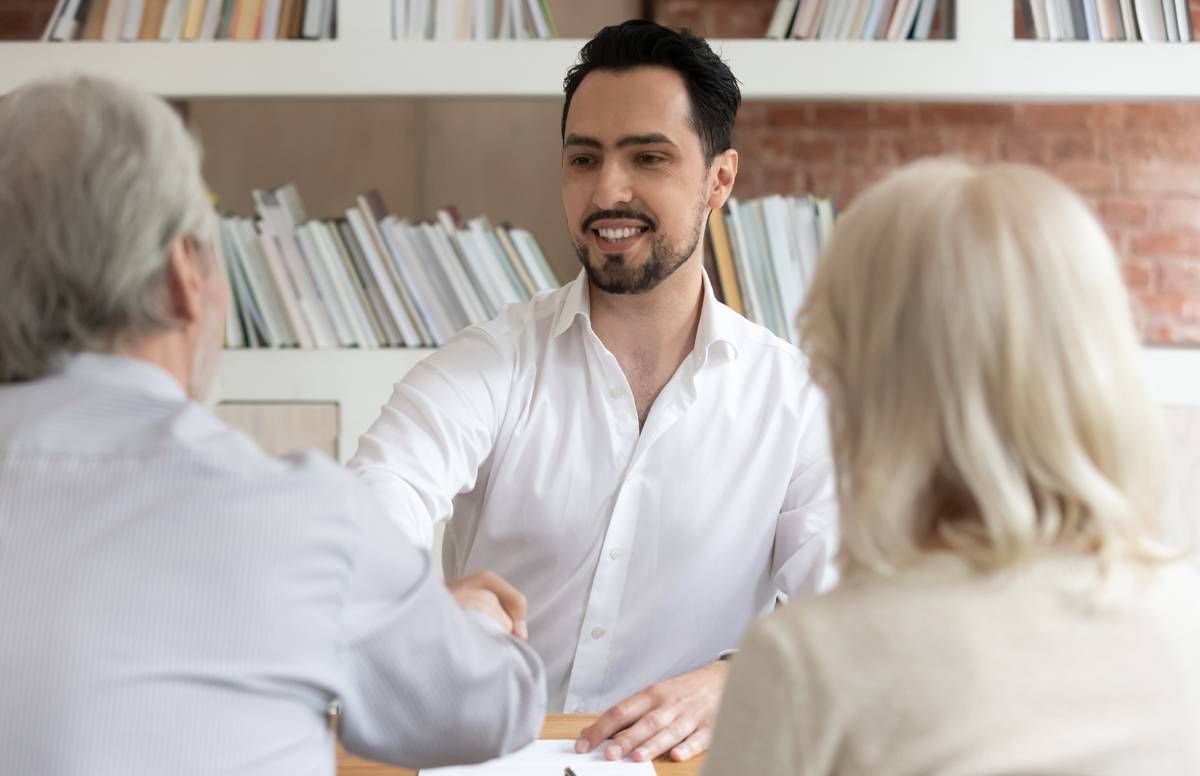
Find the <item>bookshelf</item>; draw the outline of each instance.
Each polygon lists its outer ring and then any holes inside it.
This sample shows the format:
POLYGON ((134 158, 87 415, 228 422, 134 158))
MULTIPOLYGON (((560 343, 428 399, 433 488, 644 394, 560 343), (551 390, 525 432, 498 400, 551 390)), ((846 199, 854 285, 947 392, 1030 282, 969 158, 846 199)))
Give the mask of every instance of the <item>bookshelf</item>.
MULTIPOLYGON (((35 77, 64 72, 85 72, 118 78, 164 96, 183 99, 217 97, 405 98, 504 97, 561 98, 561 81, 583 41, 392 41, 389 0, 340 0, 338 39, 327 41, 152 43, 0 43, 0 95, 35 77)), ((1187 44, 1054 42, 1013 39, 1013 0, 957 0, 955 39, 926 41, 836 41, 714 40, 739 77, 746 100, 1026 101, 1183 100, 1200 99, 1200 46, 1187 44)), ((344 459, 390 393, 391 386, 429 350, 307 351, 228 351, 217 392, 220 399, 250 401, 336 401, 342 408, 338 453, 344 459)), ((1147 373, 1156 399, 1171 406, 1200 407, 1200 349, 1146 348, 1147 373)))
MULTIPOLYGON (((109 75, 172 98, 235 97, 561 97, 561 80, 583 41, 391 41, 390 0, 341 0, 337 40, 325 41, 151 43, 6 43, 0 46, 0 94, 40 74, 78 71, 109 75)), ((1078 101, 1200 98, 1200 46, 1183 44, 1056 42, 1013 39, 1013 0, 958 0, 956 39, 926 41, 836 41, 714 40, 741 80, 746 99, 793 99, 973 101, 1078 101)))

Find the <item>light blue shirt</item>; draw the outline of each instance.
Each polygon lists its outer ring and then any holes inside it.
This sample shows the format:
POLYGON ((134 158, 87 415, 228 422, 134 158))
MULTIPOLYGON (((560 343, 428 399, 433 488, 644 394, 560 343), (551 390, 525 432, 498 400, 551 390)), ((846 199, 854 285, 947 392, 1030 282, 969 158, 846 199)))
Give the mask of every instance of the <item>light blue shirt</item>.
POLYGON ((460 610, 434 574, 427 554, 413 547, 362 485, 322 456, 271 459, 186 396, 170 375, 142 361, 82 354, 58 375, 30 383, 0 386, 0 774, 333 774, 334 751, 324 712, 332 699, 342 702, 342 741, 349 751, 415 768, 478 761, 516 748, 536 737, 545 708, 542 666, 532 649, 460 610))

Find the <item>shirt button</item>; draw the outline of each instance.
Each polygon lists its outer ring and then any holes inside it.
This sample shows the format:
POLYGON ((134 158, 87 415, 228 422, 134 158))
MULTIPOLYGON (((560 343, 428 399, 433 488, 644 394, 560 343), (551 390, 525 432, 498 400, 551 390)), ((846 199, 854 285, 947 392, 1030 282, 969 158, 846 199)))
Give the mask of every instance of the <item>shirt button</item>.
POLYGON ((610 397, 614 399, 620 399, 624 394, 623 388, 617 387, 613 387, 609 392, 610 397))
POLYGON ((597 627, 592 630, 591 633, 592 638, 596 640, 602 639, 605 635, 606 631, 602 628, 597 627))
POLYGON ((621 549, 615 547, 610 553, 610 558, 614 561, 619 560, 622 555, 621 549))

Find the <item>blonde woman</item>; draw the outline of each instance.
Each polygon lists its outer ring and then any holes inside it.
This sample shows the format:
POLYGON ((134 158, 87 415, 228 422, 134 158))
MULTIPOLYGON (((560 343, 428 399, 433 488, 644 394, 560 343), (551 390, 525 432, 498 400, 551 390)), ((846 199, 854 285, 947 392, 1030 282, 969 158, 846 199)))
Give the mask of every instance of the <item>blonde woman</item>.
POLYGON ((785 608, 753 627, 734 663, 705 774, 879 774, 883 775, 1084 774, 1200 775, 1200 582, 1195 572, 1155 551, 1152 541, 1164 466, 1155 414, 1139 377, 1139 353, 1115 256, 1100 225, 1076 196, 1042 171, 1012 164, 977 168, 953 161, 929 161, 900 170, 862 196, 843 217, 822 261, 801 320, 814 377, 827 393, 842 522, 844 582, 834 593, 785 608))

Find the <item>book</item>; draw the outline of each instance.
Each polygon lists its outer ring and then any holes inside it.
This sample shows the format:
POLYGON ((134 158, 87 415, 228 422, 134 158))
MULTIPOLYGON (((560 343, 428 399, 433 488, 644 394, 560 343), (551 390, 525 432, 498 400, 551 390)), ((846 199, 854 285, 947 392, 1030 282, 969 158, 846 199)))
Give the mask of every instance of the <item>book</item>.
MULTIPOLYGON (((199 39, 204 15, 205 4, 205 0, 189 0, 186 12, 182 33, 182 39, 186 41, 194 41, 199 39)), ((216 2, 219 0, 209 0, 209 2, 216 2)))
POLYGON ((1168 38, 1162 3, 1158 0, 1134 0, 1134 7, 1137 25, 1141 40, 1155 42, 1166 42, 1168 38))
POLYGON ((772 39, 783 39, 787 37, 792 27, 799 4, 799 0, 778 0, 767 29, 765 37, 772 39))
POLYGON ((1177 42, 1181 41, 1179 23, 1175 9, 1174 0, 1163 0, 1162 5, 1167 37, 1168 42, 1177 42))
POLYGON ((939 4, 939 0, 923 0, 915 22, 913 33, 914 38, 920 40, 928 40, 931 32, 934 17, 939 4))
POLYGON ((1093 41, 1097 41, 1102 40, 1099 12, 1097 5, 1098 0, 1077 0, 1082 7, 1084 19, 1084 24, 1086 31, 1088 40, 1093 41))
POLYGON ((1133 6, 1133 0, 1119 0, 1120 12, 1122 26, 1124 30, 1124 40, 1132 41, 1141 39, 1140 34, 1137 28, 1137 24, 1133 6))
POLYGON ((70 41, 76 38, 85 23, 87 11, 87 4, 81 0, 60 0, 43 35, 43 40, 70 41))
POLYGON ((125 13, 129 4, 129 0, 110 0, 106 13, 105 21, 103 26, 102 39, 107 42, 114 42, 119 40, 123 29, 125 13))
POLYGON ((324 222, 328 245, 336 253, 336 257, 341 263, 341 273, 348 285, 357 314, 372 347, 376 348, 396 344, 377 316, 366 289, 354 265, 348 245, 345 241, 341 230, 342 222, 324 222))
POLYGON ((56 32, 59 28, 59 24, 67 8, 73 0, 58 0, 51 14, 49 21, 42 34, 41 41, 47 41, 54 40, 56 32))
POLYGON ((821 17, 824 7, 824 0, 801 0, 791 30, 790 37, 796 39, 810 39, 814 37, 821 21, 821 17))
POLYGON ((97 41, 102 39, 103 27, 109 4, 109 0, 94 0, 90 3, 86 20, 79 39, 86 41, 97 41))
POLYGON ((403 344, 414 347, 429 344, 428 338, 419 332, 400 296, 393 274, 385 264, 384 252, 386 248, 381 244, 381 235, 377 240, 375 230, 369 229, 367 223, 369 217, 359 209, 352 208, 346 211, 347 220, 377 288, 403 344))
POLYGON ((275 286, 279 291, 281 302, 297 344, 300 348, 311 349, 315 348, 315 340, 298 306, 298 293, 295 286, 284 267, 283 260, 273 239, 261 231, 261 224, 255 224, 255 235, 258 245, 275 286))
POLYGON ((730 296, 730 289, 736 286, 742 293, 742 314, 793 343, 799 343, 797 316, 816 270, 820 251, 832 230, 834 213, 831 201, 807 196, 803 197, 772 195, 743 203, 731 197, 724 213, 714 213, 710 220, 714 237, 714 254, 721 238, 717 222, 725 225, 733 273, 728 283, 723 276, 720 284, 729 307, 736 309, 730 296))
POLYGON ((714 209, 709 216, 709 233, 711 238, 713 257, 717 272, 717 276, 726 304, 741 315, 746 313, 733 261, 732 250, 723 212, 719 209, 714 209))
POLYGON ((142 22, 138 35, 138 40, 152 40, 157 39, 167 5, 167 0, 144 0, 144 8, 142 22))
POLYGON ((336 226, 342 243, 354 269, 359 284, 363 288, 371 314, 381 332, 381 340, 391 346, 401 346, 405 344, 403 336, 375 278, 369 266, 363 249, 351 226, 348 218, 337 219, 336 226))
POLYGON ((389 274, 405 312, 421 342, 426 345, 433 345, 433 339, 413 297, 413 290, 402 278, 392 257, 385 234, 381 226, 382 220, 389 215, 387 207, 378 191, 372 190, 358 198, 358 204, 364 215, 367 229, 376 242, 384 268, 389 274))
POLYGON ((217 33, 225 10, 232 4, 233 0, 214 0, 206 3, 201 25, 199 37, 200 40, 209 41, 217 39, 217 33))
POLYGON ((254 40, 257 36, 263 5, 263 0, 237 0, 235 7, 230 38, 234 40, 254 40))
POLYGON ((844 30, 842 37, 845 39, 863 39, 872 0, 858 0, 853 14, 849 18, 849 22, 844 30))
POLYGON ((1176 15, 1178 23, 1180 38, 1181 42, 1191 42, 1193 39, 1193 28, 1189 4, 1188 0, 1174 0, 1176 15))
POLYGON ((895 4, 895 0, 874 0, 863 35, 864 39, 880 40, 886 38, 887 30, 895 4))
POLYGON ((324 29, 325 5, 333 0, 305 0, 301 37, 307 39, 321 39, 324 29))
POLYGON ((258 27, 255 33, 255 39, 264 40, 272 40, 276 38, 279 25, 279 19, 282 8, 282 0, 263 0, 258 27))
MULTIPOLYGON (((186 18, 187 7, 189 0, 168 0, 159 34, 159 39, 165 41, 174 41, 180 39, 186 18)), ((111 3, 119 0, 110 0, 111 3)))
POLYGON ((141 28, 142 20, 144 13, 144 0, 128 0, 123 21, 121 27, 120 40, 127 42, 137 40, 141 28))

